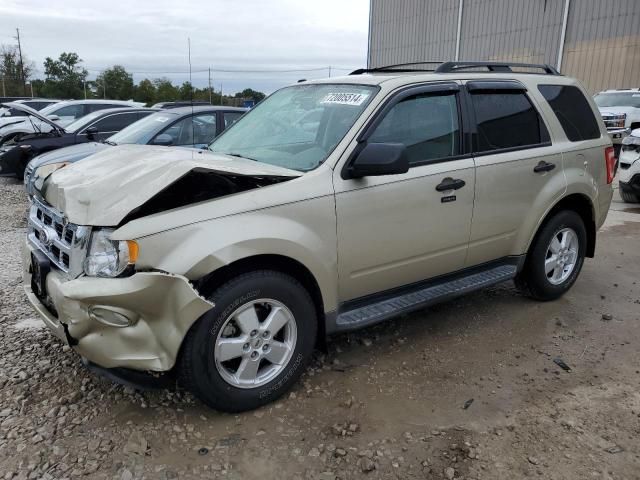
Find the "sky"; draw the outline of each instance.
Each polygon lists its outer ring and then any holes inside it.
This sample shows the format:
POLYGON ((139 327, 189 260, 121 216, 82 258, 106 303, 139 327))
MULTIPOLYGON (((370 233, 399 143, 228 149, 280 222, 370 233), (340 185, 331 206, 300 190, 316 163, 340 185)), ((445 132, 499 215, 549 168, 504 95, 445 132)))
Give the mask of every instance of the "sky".
POLYGON ((133 74, 135 83, 144 78, 168 77, 176 84, 189 79, 188 41, 190 37, 193 84, 198 87, 208 86, 208 68, 212 69, 213 85, 216 91, 223 90, 226 95, 249 87, 267 93, 298 80, 340 75, 366 64, 369 0, 177 0, 110 0, 89 2, 85 0, 1 0, 0 5, 0 44, 8 45, 15 44, 15 29, 19 27, 23 52, 37 67, 36 77, 43 78, 43 62, 46 57, 57 58, 62 51, 79 53, 91 80, 104 69, 116 64, 122 65, 133 74), (237 72, 237 70, 288 70, 301 69, 296 72, 237 72))

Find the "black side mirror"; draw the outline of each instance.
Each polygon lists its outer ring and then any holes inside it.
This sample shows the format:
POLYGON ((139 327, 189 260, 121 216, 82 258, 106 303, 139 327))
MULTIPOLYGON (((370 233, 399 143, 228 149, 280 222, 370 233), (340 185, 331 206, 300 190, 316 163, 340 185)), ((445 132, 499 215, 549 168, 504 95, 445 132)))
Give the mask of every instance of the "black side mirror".
POLYGON ((85 131, 86 134, 88 139, 93 139, 95 135, 99 133, 98 128, 94 126, 88 127, 85 131))
POLYGON ((360 151, 355 159, 346 169, 344 178, 361 178, 367 176, 375 176, 401 174, 406 173, 409 169, 409 165, 405 145, 397 143, 368 143, 360 151))
POLYGON ((173 143, 173 139, 171 135, 167 134, 158 134, 152 142, 153 145, 166 146, 171 146, 173 143))

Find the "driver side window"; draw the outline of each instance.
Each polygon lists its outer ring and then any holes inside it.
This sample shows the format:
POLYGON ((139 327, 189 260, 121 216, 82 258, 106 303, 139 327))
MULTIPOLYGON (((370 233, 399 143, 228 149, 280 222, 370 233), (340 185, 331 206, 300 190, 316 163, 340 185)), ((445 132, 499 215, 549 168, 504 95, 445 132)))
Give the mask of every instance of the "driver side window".
POLYGON ((438 159, 455 156, 461 154, 460 130, 458 118, 457 98, 455 94, 434 94, 430 93, 412 96, 402 100, 390 109, 368 140, 371 143, 400 143, 405 145, 410 166, 438 159))

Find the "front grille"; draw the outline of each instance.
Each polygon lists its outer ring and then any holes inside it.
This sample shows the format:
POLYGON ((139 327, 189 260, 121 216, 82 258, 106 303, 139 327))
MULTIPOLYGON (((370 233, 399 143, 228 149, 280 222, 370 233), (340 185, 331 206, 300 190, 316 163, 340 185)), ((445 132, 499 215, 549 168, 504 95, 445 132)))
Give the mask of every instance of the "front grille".
POLYGON ((28 226, 28 238, 32 245, 44 253, 56 267, 69 277, 74 278, 82 273, 82 263, 85 257, 91 227, 79 226, 68 222, 64 215, 56 211, 51 207, 34 198, 29 211, 28 226))
POLYGON ((622 162, 620 163, 620 167, 622 170, 626 170, 630 168, 631 164, 622 162))

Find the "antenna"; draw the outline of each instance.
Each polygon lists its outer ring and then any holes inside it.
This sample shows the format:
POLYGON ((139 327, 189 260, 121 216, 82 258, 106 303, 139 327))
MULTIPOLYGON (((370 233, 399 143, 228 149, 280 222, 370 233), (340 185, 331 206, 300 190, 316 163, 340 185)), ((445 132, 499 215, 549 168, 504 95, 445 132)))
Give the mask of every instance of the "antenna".
POLYGON ((190 37, 188 37, 188 51, 189 73, 190 100, 192 113, 191 118, 192 140, 192 147, 195 148, 195 135, 194 116, 193 93, 192 76, 191 53, 190 41, 190 37))

